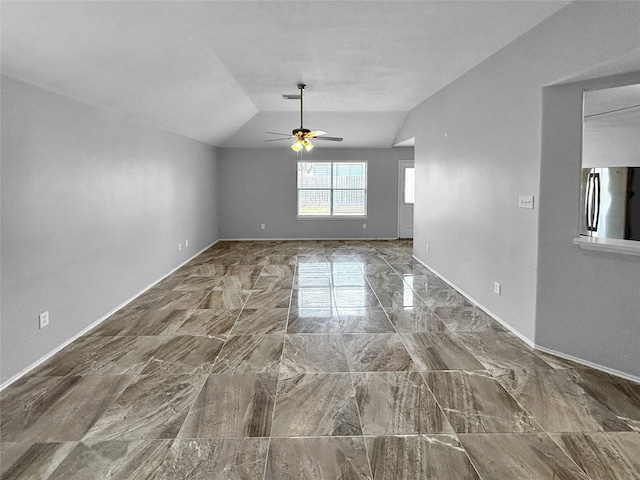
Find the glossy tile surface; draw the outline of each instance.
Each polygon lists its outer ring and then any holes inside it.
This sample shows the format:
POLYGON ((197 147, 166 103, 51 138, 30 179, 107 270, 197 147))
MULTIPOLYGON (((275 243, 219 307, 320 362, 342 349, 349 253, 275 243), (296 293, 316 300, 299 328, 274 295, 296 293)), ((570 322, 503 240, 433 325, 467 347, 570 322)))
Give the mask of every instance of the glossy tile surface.
POLYGON ((97 478, 129 479, 138 478, 149 478, 155 472, 165 459, 170 449, 172 440, 147 440, 125 441, 109 440, 111 441, 79 442, 51 475, 49 479, 64 480, 68 479, 89 480, 97 478))
POLYGON ((640 385, 531 349, 411 256, 410 241, 231 241, 217 243, 0 393, 0 478, 5 479, 313 479, 582 479, 599 480, 640 478, 640 385))
POLYGON ((309 438, 274 438, 271 443, 265 479, 273 480, 290 479, 362 480, 371 479, 371 475, 363 437, 311 437, 309 438))
POLYGON ((112 403, 124 392, 131 380, 130 376, 101 375, 97 376, 32 377, 23 378, 2 393, 1 441, 73 441, 81 439, 98 419, 102 418, 112 403))
POLYGON ((160 439, 175 438, 206 378, 203 374, 197 375, 161 375, 139 376, 133 379, 124 391, 95 422, 84 438, 94 440, 111 440, 160 439))
POLYGON ((567 454, 546 434, 488 434, 486 435, 459 435, 460 440, 469 455, 481 478, 509 478, 523 480, 585 480, 589 478, 585 472, 569 458, 567 454))
POLYGON ((371 466, 375 480, 420 479, 457 480, 481 480, 467 455, 467 454, 455 435, 426 435, 388 436, 367 437, 366 441, 371 461, 371 466))
POLYGON ((520 340, 511 333, 503 332, 477 332, 469 333, 458 333, 458 337, 466 347, 487 369, 496 368, 505 368, 517 366, 537 368, 537 369, 552 368, 547 364, 534 352, 522 349, 520 340))
POLYGON ((280 367, 280 372, 289 373, 339 372, 348 372, 349 370, 345 354, 342 336, 338 334, 296 334, 286 336, 284 350, 280 367))
POLYGON ((349 373, 317 373, 313 374, 301 374, 281 376, 278 385, 277 397, 272 426, 272 437, 317 436, 346 436, 361 435, 362 431, 351 377, 349 373))
POLYGON ((491 373, 518 402, 534 416, 546 431, 555 432, 570 432, 631 431, 632 427, 592 396, 587 394, 583 388, 576 382, 576 372, 569 370, 561 370, 542 369, 538 370, 517 370, 495 371, 491 373))
POLYGON ((0 444, 0 478, 8 480, 13 479, 49 478, 52 473, 58 466, 69 454, 75 445, 75 442, 53 442, 43 443, 21 442, 12 442, 2 441, 0 444))
POLYGON ((433 333, 419 332, 417 333, 402 334, 401 337, 405 344, 418 370, 424 371, 433 370, 476 370, 485 368, 471 353, 460 340, 450 333, 445 332, 433 333))
POLYGON ((486 372, 442 371, 430 371, 423 374, 426 381, 451 424, 456 433, 533 432, 542 430, 533 417, 519 405, 517 401, 493 378, 486 372))
POLYGON ((591 478, 631 479, 640 477, 640 435, 633 433, 569 433, 567 434, 556 434, 550 435, 554 440, 591 478))
POLYGON ((345 350, 351 371, 363 372, 386 371, 404 371, 415 370, 415 366, 399 334, 395 333, 385 333, 381 334, 343 334, 343 340, 345 344, 345 350))
POLYGON ((190 411, 178 435, 181 438, 251 437, 268 437, 270 433, 277 382, 277 376, 273 374, 211 374, 205 383, 190 411))
POLYGON ((228 338, 217 359, 213 368, 213 372, 218 373, 253 373, 278 372, 284 339, 283 335, 273 335, 233 335, 228 338))
POLYGON ((226 480, 263 479, 269 439, 249 438, 237 438, 231 439, 219 438, 217 439, 204 439, 178 440, 174 441, 162 464, 151 478, 158 480, 190 479, 197 480, 207 480, 215 478, 222 478, 226 480))
POLYGON ((356 392, 356 397, 364 435, 384 434, 453 433, 453 430, 438 405, 432 393, 418 372, 373 372, 352 374, 356 392))

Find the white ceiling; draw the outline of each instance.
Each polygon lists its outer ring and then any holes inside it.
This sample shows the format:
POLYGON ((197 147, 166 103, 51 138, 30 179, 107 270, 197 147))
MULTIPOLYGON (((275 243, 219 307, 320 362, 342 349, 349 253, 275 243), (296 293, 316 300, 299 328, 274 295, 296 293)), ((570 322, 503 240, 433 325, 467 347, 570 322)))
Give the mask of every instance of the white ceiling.
POLYGON ((628 85, 597 90, 592 90, 585 92, 583 112, 585 117, 590 117, 594 115, 601 115, 609 112, 629 109, 640 106, 640 84, 628 85))
POLYGON ((297 83, 305 82, 305 127, 345 138, 343 143, 323 142, 322 147, 391 147, 407 111, 569 3, 561 0, 476 1, 214 1, 30 2, 2 0, 1 5, 2 74, 143 120, 177 133, 216 146, 241 147, 282 147, 284 142, 264 143, 265 131, 288 132, 299 126, 299 102, 281 98, 283 93, 297 93, 297 83))
POLYGON ((640 83, 623 86, 585 92, 584 98, 583 113, 585 121, 585 127, 590 131, 597 131, 605 129, 613 129, 627 128, 640 129, 640 83))

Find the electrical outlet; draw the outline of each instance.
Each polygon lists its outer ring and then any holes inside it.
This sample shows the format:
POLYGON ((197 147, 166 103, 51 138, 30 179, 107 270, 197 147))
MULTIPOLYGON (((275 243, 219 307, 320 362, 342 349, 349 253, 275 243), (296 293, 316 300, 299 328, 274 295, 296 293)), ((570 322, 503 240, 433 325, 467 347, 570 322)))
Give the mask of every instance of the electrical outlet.
POLYGON ((498 282, 494 282, 494 293, 497 295, 501 295, 501 284, 498 282))
POLYGON ((178 245, 178 251, 182 251, 182 245, 180 242, 178 245))
POLYGON ((41 329, 49 325, 49 312, 48 311, 41 313, 39 316, 39 328, 41 329))
POLYGON ((367 224, 365 223, 363 223, 362 226, 363 229, 366 229, 367 228, 367 224))
POLYGON ((262 223, 260 226, 260 227, 263 231, 266 227, 266 224, 262 223))

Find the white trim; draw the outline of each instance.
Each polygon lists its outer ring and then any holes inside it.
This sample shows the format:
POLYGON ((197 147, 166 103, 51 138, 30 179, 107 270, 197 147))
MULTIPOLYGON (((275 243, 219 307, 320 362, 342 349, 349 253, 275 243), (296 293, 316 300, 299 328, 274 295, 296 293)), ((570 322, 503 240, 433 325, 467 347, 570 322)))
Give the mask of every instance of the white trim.
POLYGON ((640 241, 607 238, 583 236, 581 236, 573 239, 573 243, 583 249, 601 251, 629 255, 640 255, 640 241))
POLYGON ((640 377, 636 376, 614 369, 598 364, 564 353, 556 351, 552 349, 538 345, 534 347, 540 351, 577 363, 602 371, 608 374, 612 375, 632 381, 640 383, 640 377))
POLYGON ((325 216, 317 215, 314 216, 310 215, 302 215, 304 216, 297 215, 295 220, 365 220, 369 218, 368 216, 344 215, 325 216))
POLYGON ((304 237, 297 237, 275 238, 258 237, 254 238, 230 238, 220 239, 220 241, 307 241, 311 242, 318 241, 360 241, 399 240, 395 237, 351 237, 347 238, 343 237, 332 237, 320 238, 316 237, 312 238, 304 237))
POLYGON ((639 383, 640 383, 640 377, 608 367, 585 360, 568 354, 556 351, 540 345, 529 339, 482 305, 462 290, 457 287, 431 267, 418 258, 414 255, 411 256, 420 263, 458 291, 476 306, 482 310, 507 329, 518 337, 529 346, 534 349, 546 353, 601 371, 608 374, 639 383))
POLYGON ((218 239, 195 254, 153 283, 143 289, 112 310, 95 321, 87 327, 42 357, 0 385, 0 392, 46 361, 66 347, 90 331, 112 315, 137 298, 151 288, 182 267, 196 257, 220 241, 222 241, 218 239))
POLYGON ((529 346, 535 349, 535 343, 516 329, 480 303, 446 278, 414 255, 413 258, 454 288, 472 303, 514 334, 529 346))

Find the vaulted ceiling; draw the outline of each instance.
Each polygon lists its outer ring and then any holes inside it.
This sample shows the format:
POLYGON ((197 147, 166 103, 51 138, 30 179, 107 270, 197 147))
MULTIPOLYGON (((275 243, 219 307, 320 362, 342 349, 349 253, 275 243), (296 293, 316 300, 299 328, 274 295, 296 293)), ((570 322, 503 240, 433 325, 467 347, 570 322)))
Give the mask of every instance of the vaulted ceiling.
POLYGON ((158 126, 162 128, 219 147, 283 147, 283 142, 265 143, 267 130, 287 133, 299 126, 299 102, 282 99, 282 94, 297 93, 296 83, 305 82, 305 128, 326 130, 330 135, 345 137, 342 143, 325 142, 322 147, 392 147, 406 112, 566 5, 568 1, 455 1, 213 1, 31 2, 1 1, 1 66, 3 74, 158 126))

